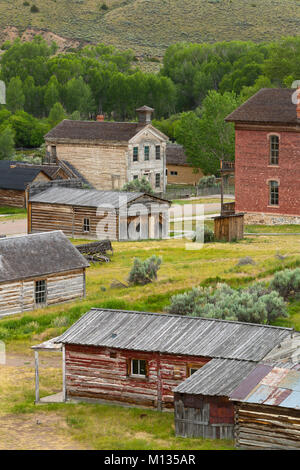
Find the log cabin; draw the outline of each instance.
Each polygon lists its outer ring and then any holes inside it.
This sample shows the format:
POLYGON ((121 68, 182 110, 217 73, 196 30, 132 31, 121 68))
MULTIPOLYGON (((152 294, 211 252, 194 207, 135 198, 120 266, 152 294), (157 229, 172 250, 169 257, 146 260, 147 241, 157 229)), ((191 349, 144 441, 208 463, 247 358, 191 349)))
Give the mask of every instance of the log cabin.
POLYGON ((8 315, 26 312, 34 309, 85 297, 85 272, 89 264, 61 231, 53 231, 55 232, 12 237, 0 239, 0 317, 8 315))
MULTIPOLYGON (((123 311, 100 309, 93 309, 84 315, 62 335, 54 340, 54 344, 60 344, 63 351, 63 399, 98 400, 152 407, 161 410, 174 408, 174 392, 181 397, 182 391, 175 389, 181 384, 192 380, 194 375, 203 375, 202 386, 207 381, 209 386, 222 393, 226 390, 226 403, 222 405, 229 423, 233 418, 233 408, 228 399, 228 390, 232 391, 237 382, 246 376, 247 372, 260 361, 275 347, 291 334, 293 329, 203 318, 145 312, 123 311), (216 371, 216 361, 220 363, 214 385, 210 380, 211 370, 216 371), (226 362, 226 371, 233 373, 225 376, 222 369, 226 362), (231 362, 238 371, 233 372, 233 367, 228 368, 231 362), (223 378, 226 383, 222 385, 223 378)), ((209 390, 202 390, 209 395, 209 390)))
POLYGON ((70 164, 97 190, 120 190, 127 182, 144 177, 149 181, 154 192, 161 193, 165 191, 166 185, 166 148, 168 137, 152 125, 151 118, 154 109, 144 106, 136 110, 138 117, 138 122, 117 122, 105 121, 103 116, 97 116, 97 121, 86 121, 64 120, 45 135, 47 154, 46 162, 57 164, 60 160, 70 164))
POLYGON ((235 443, 238 448, 249 450, 300 450, 300 364, 293 362, 284 362, 273 366, 269 364, 259 364, 251 371, 231 394, 230 399, 235 409, 235 443))
POLYGON ((154 195, 143 193, 92 190, 86 189, 78 189, 63 187, 52 187, 29 198, 28 209, 28 233, 45 232, 60 229, 68 236, 74 238, 122 240, 129 240, 156 238, 166 238, 168 234, 168 210, 171 203, 154 195))

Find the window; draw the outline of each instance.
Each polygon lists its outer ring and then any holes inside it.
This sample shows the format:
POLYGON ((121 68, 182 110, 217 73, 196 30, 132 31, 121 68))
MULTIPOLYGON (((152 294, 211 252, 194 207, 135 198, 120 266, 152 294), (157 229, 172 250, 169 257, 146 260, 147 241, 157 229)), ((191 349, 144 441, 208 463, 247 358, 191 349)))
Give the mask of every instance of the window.
POLYGON ((147 374, 147 367, 146 362, 145 360, 133 359, 131 361, 131 375, 144 376, 148 375, 147 374))
POLYGON ((270 205, 279 205, 279 185, 277 181, 270 181, 269 184, 269 201, 270 205))
POLYGON ((83 228, 83 232, 90 232, 90 219, 88 218, 84 218, 83 228))
POLYGON ((138 147, 134 147, 133 150, 133 161, 138 161, 138 155, 139 151, 138 147))
POLYGON ((138 179, 138 175, 134 175, 133 177, 134 181, 136 179, 138 179))
POLYGON ((35 303, 38 304, 45 304, 46 302, 46 292, 47 288, 46 284, 46 280, 40 280, 35 282, 35 303))
POLYGON ((189 375, 191 375, 195 373, 198 369, 199 368, 190 367, 189 371, 189 375))
POLYGON ((272 135, 270 138, 270 165, 278 165, 279 161, 279 137, 275 135, 272 135))
POLYGON ((156 188, 160 188, 160 180, 161 176, 158 172, 155 176, 155 186, 156 188))
POLYGON ((176 171, 171 171, 170 174, 174 176, 177 176, 178 174, 178 172, 176 171))
POLYGON ((149 160, 150 151, 150 147, 149 146, 145 146, 144 149, 144 160, 147 161, 149 160))
POLYGON ((160 145, 157 145, 155 149, 156 153, 156 160, 160 160, 161 158, 161 149, 160 145))

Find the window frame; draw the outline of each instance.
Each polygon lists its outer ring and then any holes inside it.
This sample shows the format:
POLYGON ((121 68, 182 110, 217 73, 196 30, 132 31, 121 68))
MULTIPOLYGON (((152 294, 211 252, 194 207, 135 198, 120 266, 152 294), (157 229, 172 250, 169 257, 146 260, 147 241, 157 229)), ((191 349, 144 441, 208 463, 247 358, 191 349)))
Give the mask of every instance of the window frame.
POLYGON ((279 182, 276 180, 270 180, 269 183, 268 188, 269 186, 269 206, 279 206, 279 182), (276 193, 274 193, 274 190, 276 190, 276 193), (275 185, 272 184, 275 183, 275 185))
POLYGON ((130 376, 133 377, 146 378, 148 375, 148 365, 146 360, 144 359, 131 358, 130 361, 130 376), (134 366, 133 362, 136 361, 137 361, 138 369, 138 373, 134 373, 134 366), (141 362, 145 363, 144 364, 144 369, 145 373, 143 374, 139 373, 141 372, 141 362))
POLYGON ((83 220, 83 233, 90 233, 91 228, 90 219, 90 218, 85 217, 83 220), (88 227, 88 230, 85 228, 88 227))
POLYGON ((150 159, 150 147, 149 145, 145 145, 144 148, 144 161, 149 161, 150 159), (147 153, 146 151, 147 148, 147 153))
POLYGON ((133 149, 133 162, 138 162, 139 160, 139 148, 138 146, 134 146, 133 149))
POLYGON ((280 140, 278 135, 274 134, 273 134, 269 136, 269 165, 276 166, 280 165, 279 164, 279 154, 280 140), (275 143, 274 141, 275 139, 275 143))
POLYGON ((155 159, 157 160, 161 160, 161 145, 156 145, 155 148, 155 159))
POLYGON ((34 291, 35 305, 46 305, 47 303, 47 279, 40 279, 35 281, 35 287, 34 291), (41 285, 43 285, 43 289, 40 288, 41 285), (42 297, 41 295, 42 293, 42 297))
POLYGON ((160 173, 156 173, 155 176, 155 188, 160 188, 161 186, 161 175, 160 173), (158 179, 157 179, 159 176, 159 185, 158 183, 158 179))

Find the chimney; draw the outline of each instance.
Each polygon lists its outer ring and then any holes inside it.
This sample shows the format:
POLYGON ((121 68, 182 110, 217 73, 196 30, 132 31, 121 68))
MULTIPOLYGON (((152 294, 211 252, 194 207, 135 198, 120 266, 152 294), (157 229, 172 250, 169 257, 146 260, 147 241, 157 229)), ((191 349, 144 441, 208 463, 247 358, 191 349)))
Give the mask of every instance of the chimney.
POLYGON ((136 111, 138 115, 138 119, 139 123, 142 123, 147 124, 151 123, 152 115, 152 114, 154 111, 154 109, 147 106, 143 106, 143 107, 136 109, 136 111))
POLYGON ((297 119, 300 120, 300 87, 298 87, 297 92, 297 103, 296 107, 297 119))
POLYGON ((96 120, 99 122, 103 122, 104 120, 104 115, 97 115, 96 120))

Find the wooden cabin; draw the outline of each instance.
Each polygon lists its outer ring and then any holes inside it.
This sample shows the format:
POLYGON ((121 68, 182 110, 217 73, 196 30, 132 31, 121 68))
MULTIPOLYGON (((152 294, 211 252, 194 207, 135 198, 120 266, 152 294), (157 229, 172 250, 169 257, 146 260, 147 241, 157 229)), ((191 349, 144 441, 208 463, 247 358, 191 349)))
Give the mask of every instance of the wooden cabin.
MULTIPOLYGON (((243 374, 242 370, 249 368, 249 362, 254 364, 259 361, 273 348, 291 333, 291 329, 192 317, 156 313, 93 309, 83 316, 62 335, 55 340, 55 344, 61 344, 63 352, 63 395, 65 400, 74 399, 83 400, 87 399, 100 400, 151 407, 158 409, 174 409, 174 389, 199 370, 205 371, 215 358, 221 357, 238 361, 239 375, 243 374)), ((232 405, 228 405, 232 414, 232 405)), ((226 380, 231 381, 230 374, 226 380)))
POLYGON ((300 450, 300 363, 282 363, 274 367, 268 364, 260 364, 246 377, 232 393, 230 397, 231 401, 235 406, 235 443, 238 448, 250 450, 290 450, 294 449, 300 450))
POLYGON ((74 238, 125 240, 132 239, 165 238, 168 234, 168 210, 170 205, 169 201, 144 193, 108 191, 104 191, 85 189, 78 189, 63 187, 54 187, 30 197, 28 207, 28 233, 45 232, 60 229, 68 236, 74 238))
POLYGON ((184 147, 180 145, 168 143, 166 149, 166 156, 167 178, 167 183, 170 184, 196 185, 203 176, 203 172, 199 168, 195 168, 190 164, 188 162, 184 147))
POLYGON ((244 214, 239 213, 235 214, 223 212, 224 215, 214 217, 214 230, 215 240, 220 241, 227 241, 229 242, 242 239, 244 238, 244 214))
POLYGON ((51 179, 47 171, 42 170, 40 167, 18 166, 18 162, 3 160, 0 163, 0 206, 5 206, 25 208, 27 203, 26 190, 29 185, 35 182, 42 181, 50 181, 51 179))
POLYGON ((45 233, 0 239, 0 317, 12 314, 22 313, 38 308, 72 300, 85 296, 85 270, 90 265, 60 230, 49 233, 45 233))

